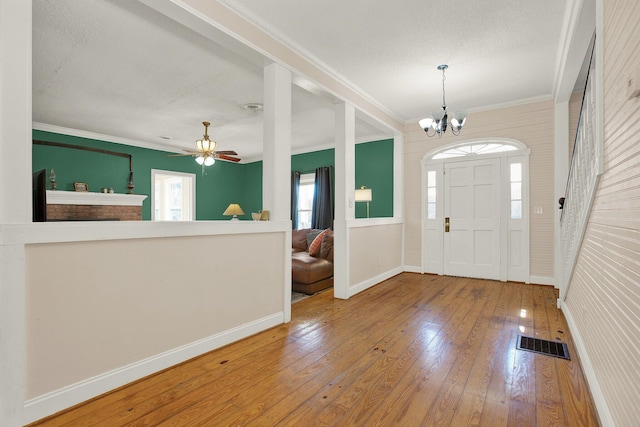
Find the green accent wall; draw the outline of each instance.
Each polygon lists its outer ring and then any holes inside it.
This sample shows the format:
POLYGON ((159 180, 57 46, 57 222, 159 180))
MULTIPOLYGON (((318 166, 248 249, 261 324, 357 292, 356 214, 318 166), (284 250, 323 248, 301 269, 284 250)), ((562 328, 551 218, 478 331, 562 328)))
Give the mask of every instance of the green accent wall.
MULTIPOLYGON (((240 219, 251 220, 251 212, 257 212, 262 209, 262 162, 239 164, 220 161, 210 167, 205 167, 205 173, 192 157, 169 157, 170 152, 136 147, 115 143, 42 131, 33 130, 33 140, 57 142, 124 153, 132 155, 134 179, 134 193, 147 195, 142 208, 143 220, 151 220, 151 169, 190 173, 196 174, 196 220, 229 220, 222 213, 230 203, 239 203, 245 213, 240 219)), ((32 145, 32 171, 55 169, 58 190, 73 191, 73 182, 87 182, 90 192, 100 192, 103 187, 114 189, 115 193, 126 193, 129 175, 129 162, 127 158, 100 153, 60 147, 32 145)), ((373 200, 370 204, 370 217, 393 217, 393 139, 355 145, 355 177, 356 189, 363 185, 372 189, 373 200)), ((334 148, 291 156, 291 169, 306 173, 314 172, 317 167, 335 166, 335 153, 334 148)), ((356 218, 366 218, 366 203, 356 203, 356 218)))
POLYGON ((300 154, 292 155, 291 160, 291 171, 298 171, 302 173, 310 173, 315 172, 315 169, 319 167, 331 166, 335 168, 335 149, 327 149, 318 151, 300 154))
MULTIPOLYGON (((359 188, 364 185, 368 188, 372 189, 372 200, 370 203, 370 218, 393 217, 393 165, 394 143, 393 139, 389 139, 374 142, 358 144, 355 147, 355 187, 359 188)), ((355 218, 366 218, 366 203, 359 202, 355 204, 355 218)))
MULTIPOLYGON (((205 168, 205 174, 192 157, 167 157, 172 153, 167 152, 72 136, 33 130, 33 140, 57 142, 124 153, 132 155, 134 186, 134 193, 150 196, 143 202, 142 213, 143 220, 151 220, 151 168, 179 172, 192 173, 196 175, 196 220, 225 220, 230 218, 221 215, 230 203, 239 203, 245 212, 241 219, 251 219, 251 210, 255 204, 255 190, 249 183, 249 177, 255 175, 256 166, 219 161, 215 165, 205 168), (245 170, 252 171, 248 175, 245 170)), ((67 148, 38 145, 32 145, 32 171, 55 169, 58 190, 73 191, 73 182, 87 182, 90 192, 100 192, 103 187, 112 187, 115 193, 126 193, 129 175, 129 162, 127 158, 87 151, 67 148)), ((261 183, 258 190, 261 194, 261 183)), ((261 197, 257 205, 261 204, 261 197)))
MULTIPOLYGON (((366 143, 356 144, 355 149, 355 183, 357 188, 363 185, 372 189, 372 200, 370 204, 370 217, 393 217, 393 150, 394 143, 393 139, 389 139, 366 143)), ((313 173, 317 167, 328 166, 335 166, 335 149, 327 149, 319 151, 295 155, 292 156, 291 163, 292 172, 296 170, 302 173, 313 173)), ((355 218, 366 218, 366 203, 355 203, 355 218)), ((335 183, 335 170, 333 179, 335 183)))

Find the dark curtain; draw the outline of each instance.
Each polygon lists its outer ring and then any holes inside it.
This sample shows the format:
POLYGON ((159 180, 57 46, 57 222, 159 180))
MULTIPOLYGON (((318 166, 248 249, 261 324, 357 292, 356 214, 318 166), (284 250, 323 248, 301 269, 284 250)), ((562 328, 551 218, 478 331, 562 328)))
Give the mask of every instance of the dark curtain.
POLYGON ((312 221, 311 226, 315 229, 327 229, 333 227, 333 209, 332 178, 332 166, 317 168, 315 174, 315 188, 312 212, 312 221))
POLYGON ((292 229, 297 231, 298 221, 298 195, 300 180, 300 171, 292 171, 291 176, 291 211, 292 229))

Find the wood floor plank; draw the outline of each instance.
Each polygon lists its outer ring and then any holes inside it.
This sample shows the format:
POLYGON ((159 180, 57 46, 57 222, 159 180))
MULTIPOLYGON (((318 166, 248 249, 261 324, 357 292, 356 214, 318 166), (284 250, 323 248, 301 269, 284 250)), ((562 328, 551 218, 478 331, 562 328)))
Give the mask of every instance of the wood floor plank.
MULTIPOLYGON (((563 426, 568 424, 562 405, 561 395, 558 382, 553 380, 558 376, 556 364, 557 360, 550 356, 534 355, 535 362, 536 382, 536 408, 537 412, 536 416, 540 423, 546 426, 563 426)), ((549 295, 553 296, 553 289, 539 286, 533 288, 534 302, 534 311, 533 315, 535 332, 535 336, 540 339, 551 340, 554 334, 550 328, 546 306, 550 303, 549 295)), ((559 361, 565 364, 566 361, 559 361)))
POLYGON ((398 425, 409 426, 440 425, 448 426, 569 425, 598 426, 597 415, 564 318, 556 305, 554 289, 526 284, 403 273, 347 300, 334 299, 331 292, 324 292, 292 304, 292 321, 211 352, 124 387, 33 425, 54 426, 310 426, 398 425), (514 349, 518 332, 547 339, 560 338, 570 346, 571 362, 514 349))
POLYGON ((478 283, 467 279, 461 279, 457 284, 463 284, 457 293, 458 297, 449 308, 451 315, 444 327, 437 332, 435 339, 431 340, 418 360, 406 369, 406 373, 402 376, 387 398, 388 406, 382 405, 370 416, 369 423, 373 425, 399 424, 406 425, 421 425, 424 418, 428 415, 437 394, 455 363, 460 347, 457 343, 467 337, 474 324, 470 321, 476 319, 484 306, 484 299, 477 299, 479 290, 478 283))
MULTIPOLYGON (((508 425, 520 426, 521 425, 536 425, 537 421, 535 393, 536 393, 535 373, 534 354, 529 352, 516 350, 514 354, 514 363, 512 375, 511 392, 509 411, 508 425)), ((522 334, 532 336, 535 334, 532 316, 534 312, 533 307, 533 287, 523 287, 522 300, 520 305, 519 322, 519 330, 522 334)))
MULTIPOLYGON (((389 346, 394 341, 393 334, 399 330, 401 334, 406 335, 406 326, 399 326, 390 334, 385 331, 394 324, 401 322, 416 322, 412 309, 403 309, 400 301, 401 306, 392 310, 396 314, 382 323, 383 328, 376 326, 370 333, 369 341, 363 352, 364 356, 353 360, 352 364, 344 368, 338 376, 324 379, 322 383, 315 381, 310 388, 308 383, 304 385, 304 389, 299 395, 303 395, 311 391, 316 391, 313 395, 308 395, 305 403, 314 402, 312 408, 300 408, 296 411, 303 411, 307 413, 313 413, 313 419, 318 419, 318 412, 334 399, 337 390, 346 390, 350 380, 362 376, 370 364, 378 360, 381 355, 389 354, 389 346)), ((279 418, 274 418, 273 413, 280 414, 286 414, 290 409, 281 401, 265 415, 267 421, 274 424, 279 418)), ((416 288, 420 293, 415 298, 406 293, 409 299, 417 301, 413 306, 420 304, 420 301, 428 301, 433 299, 435 293, 439 291, 436 288, 426 291, 416 288)), ((285 422, 297 418, 297 414, 290 414, 285 422)), ((442 292, 434 297, 441 297, 442 292)))
MULTIPOLYGON (((458 408, 460 399, 467 386, 473 365, 477 360, 477 356, 482 350, 482 345, 488 329, 491 315, 494 311, 498 302, 498 294, 490 291, 489 286, 500 286, 483 280, 483 293, 475 296, 474 304, 480 304, 482 299, 486 299, 478 316, 468 316, 469 323, 473 322, 469 334, 456 344, 459 350, 454 364, 432 404, 423 422, 424 425, 449 425, 458 408)), ((486 389, 481 389, 478 394, 483 395, 486 389)), ((469 394, 473 393, 470 386, 469 394)))
POLYGON ((496 306, 492 313, 485 313, 490 316, 483 344, 477 354, 472 369, 460 400, 451 421, 451 425, 475 426, 480 424, 490 387, 491 381, 495 374, 508 361, 507 350, 510 335, 503 333, 508 322, 506 318, 509 305, 514 294, 514 287, 507 283, 495 283, 496 290, 500 292, 496 306))
POLYGON ((511 387, 515 353, 515 344, 519 328, 519 317, 523 286, 507 282, 507 292, 510 296, 507 304, 502 309, 503 322, 499 332, 500 336, 496 344, 493 355, 492 372, 482 411, 479 425, 489 427, 507 425, 511 395, 511 387))
POLYGON ((451 287, 444 287, 438 294, 428 300, 422 300, 413 305, 410 319, 399 323, 391 333, 375 347, 376 353, 381 358, 379 363, 386 368, 380 369, 376 366, 359 366, 361 372, 353 372, 350 376, 351 382, 344 381, 340 383, 341 389, 327 408, 314 413, 315 418, 322 424, 338 418, 335 414, 341 414, 341 424, 361 425, 369 416, 370 412, 386 400, 396 381, 395 377, 402 374, 405 366, 415 362, 429 342, 436 337, 448 315, 443 309, 454 302, 454 294, 451 287))

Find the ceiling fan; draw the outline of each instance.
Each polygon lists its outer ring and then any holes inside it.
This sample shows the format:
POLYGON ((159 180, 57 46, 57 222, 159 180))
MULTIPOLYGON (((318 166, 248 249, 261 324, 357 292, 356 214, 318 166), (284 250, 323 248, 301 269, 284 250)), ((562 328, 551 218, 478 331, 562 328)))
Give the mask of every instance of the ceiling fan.
POLYGON ((238 162, 242 159, 238 157, 234 157, 238 155, 235 151, 216 151, 217 143, 209 138, 208 133, 208 128, 211 123, 204 121, 206 122, 202 122, 205 127, 205 132, 202 139, 196 140, 196 151, 185 154, 174 154, 167 156, 169 157, 190 156, 195 157, 196 162, 203 167, 213 165, 217 159, 233 162, 238 162))

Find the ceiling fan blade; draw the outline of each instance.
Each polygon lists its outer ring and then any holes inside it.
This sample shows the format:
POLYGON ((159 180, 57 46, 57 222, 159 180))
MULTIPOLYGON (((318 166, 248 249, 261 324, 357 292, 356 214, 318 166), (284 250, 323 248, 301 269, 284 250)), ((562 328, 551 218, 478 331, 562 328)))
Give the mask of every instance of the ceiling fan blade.
POLYGON ((236 156, 238 155, 237 152, 236 152, 232 150, 227 150, 229 151, 216 151, 217 154, 227 155, 231 155, 236 156))
POLYGON ((222 154, 217 153, 216 152, 215 157, 221 160, 224 160, 234 162, 238 162, 242 159, 235 157, 233 157, 222 154))
POLYGON ((166 156, 169 157, 173 157, 190 156, 194 156, 197 154, 195 153, 187 153, 185 154, 171 154, 166 156))

